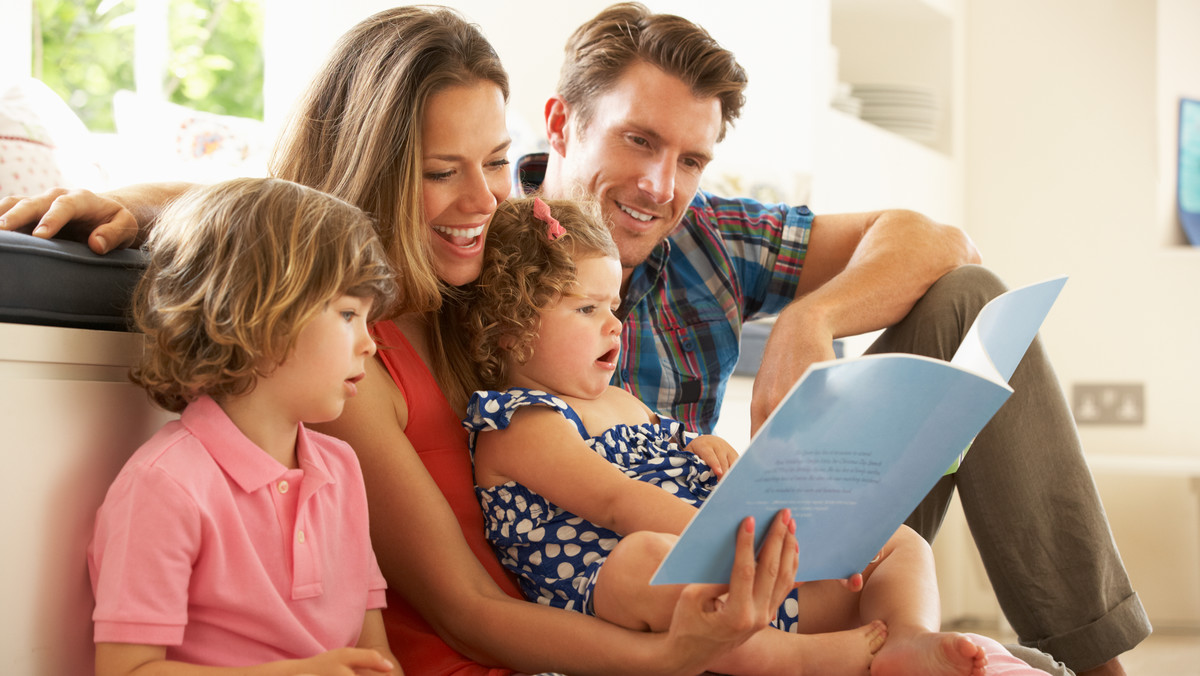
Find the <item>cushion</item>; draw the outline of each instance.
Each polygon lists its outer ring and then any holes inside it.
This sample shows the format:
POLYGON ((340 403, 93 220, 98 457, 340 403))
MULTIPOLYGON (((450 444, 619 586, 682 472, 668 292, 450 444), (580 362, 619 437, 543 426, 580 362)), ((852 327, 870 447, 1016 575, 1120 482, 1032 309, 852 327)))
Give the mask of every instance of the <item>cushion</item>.
POLYGON ((266 176, 267 158, 275 137, 273 131, 260 120, 208 113, 123 90, 114 94, 113 107, 119 145, 123 151, 121 157, 110 157, 109 168, 114 174, 114 183, 120 185, 145 181, 177 180, 206 183, 242 176, 266 176), (115 166, 119 160, 124 166, 115 166))
POLYGON ((16 232, 0 231, 0 322, 31 324, 123 331, 131 329, 128 313, 133 290, 146 265, 146 253, 135 249, 119 250, 103 256, 94 253, 83 243, 59 239, 45 240, 16 232))
POLYGON ((101 187, 104 177, 98 166, 89 156, 88 130, 64 101, 45 84, 33 78, 21 78, 0 86, 0 196, 37 194, 55 187, 101 187))

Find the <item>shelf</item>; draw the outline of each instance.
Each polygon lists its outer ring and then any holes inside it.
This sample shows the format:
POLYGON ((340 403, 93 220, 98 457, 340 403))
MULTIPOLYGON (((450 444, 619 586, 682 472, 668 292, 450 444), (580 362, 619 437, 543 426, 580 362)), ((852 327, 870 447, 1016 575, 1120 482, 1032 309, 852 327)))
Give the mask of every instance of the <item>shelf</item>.
POLYGON ((854 84, 889 84, 922 86, 933 91, 940 105, 937 135, 926 144, 947 154, 954 153, 954 111, 957 92, 954 85, 956 46, 955 0, 833 0, 830 6, 830 40, 837 53, 838 81, 854 84))
POLYGON ((961 177, 952 158, 941 152, 836 110, 828 109, 820 118, 816 146, 816 168, 814 172, 811 205, 818 214, 893 208, 914 209, 942 222, 956 223, 961 219, 962 209, 961 177))

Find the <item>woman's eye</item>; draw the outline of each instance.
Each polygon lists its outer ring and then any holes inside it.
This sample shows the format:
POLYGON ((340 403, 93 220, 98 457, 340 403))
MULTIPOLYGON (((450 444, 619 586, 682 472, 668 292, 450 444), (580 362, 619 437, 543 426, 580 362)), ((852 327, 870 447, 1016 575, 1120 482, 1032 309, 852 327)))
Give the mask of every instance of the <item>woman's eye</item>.
POLYGON ((511 164, 507 158, 503 158, 489 163, 488 166, 492 168, 497 169, 505 167, 511 164))
POLYGON ((453 171, 445 171, 443 172, 428 172, 424 175, 427 180, 438 181, 448 180, 453 175, 453 171))

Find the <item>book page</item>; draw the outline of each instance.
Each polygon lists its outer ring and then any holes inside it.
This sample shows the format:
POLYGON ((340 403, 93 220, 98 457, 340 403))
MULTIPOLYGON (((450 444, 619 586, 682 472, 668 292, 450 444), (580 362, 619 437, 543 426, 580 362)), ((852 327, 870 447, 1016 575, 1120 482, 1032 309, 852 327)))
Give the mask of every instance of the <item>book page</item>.
POLYGON ((950 465, 1012 393, 1006 382, 1036 333, 1066 278, 1060 278, 1006 293, 985 306, 954 363, 905 354, 872 355, 813 364, 771 416, 690 523, 653 578, 652 584, 703 582, 727 583, 732 569, 734 534, 743 517, 754 516, 759 540, 780 508, 790 508, 796 521, 801 556, 796 581, 844 578, 861 571, 950 465))

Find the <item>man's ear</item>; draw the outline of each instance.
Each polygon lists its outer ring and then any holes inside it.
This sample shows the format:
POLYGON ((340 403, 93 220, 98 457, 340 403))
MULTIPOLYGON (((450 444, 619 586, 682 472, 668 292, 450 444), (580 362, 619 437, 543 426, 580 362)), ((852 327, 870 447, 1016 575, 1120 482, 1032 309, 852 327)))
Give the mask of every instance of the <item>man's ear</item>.
POLYGON ((546 101, 544 112, 547 136, 551 150, 561 156, 565 156, 569 135, 569 122, 570 108, 566 101, 558 95, 554 95, 546 101))

